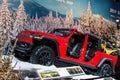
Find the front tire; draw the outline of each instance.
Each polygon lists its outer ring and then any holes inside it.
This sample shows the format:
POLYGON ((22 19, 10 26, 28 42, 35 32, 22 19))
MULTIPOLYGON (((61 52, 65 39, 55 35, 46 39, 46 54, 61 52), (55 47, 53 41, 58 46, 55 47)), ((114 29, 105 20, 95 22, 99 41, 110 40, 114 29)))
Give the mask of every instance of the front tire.
POLYGON ((108 76, 109 76, 113 75, 113 71, 112 67, 108 64, 103 64, 98 71, 98 75, 103 77, 108 76))
POLYGON ((48 66, 52 65, 55 59, 55 55, 54 52, 50 47, 46 46, 39 46, 34 49, 30 58, 30 62, 34 64, 38 64, 48 66))

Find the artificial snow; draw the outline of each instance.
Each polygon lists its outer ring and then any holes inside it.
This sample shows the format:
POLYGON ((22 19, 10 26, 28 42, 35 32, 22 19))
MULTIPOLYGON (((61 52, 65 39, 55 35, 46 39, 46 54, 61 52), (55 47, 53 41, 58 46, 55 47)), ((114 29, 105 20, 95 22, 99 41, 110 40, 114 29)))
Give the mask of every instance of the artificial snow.
POLYGON ((37 69, 35 70, 48 69, 46 68, 50 69, 49 68, 53 69, 57 68, 53 65, 51 66, 45 66, 37 64, 33 64, 28 62, 21 61, 16 58, 13 56, 12 62, 12 66, 15 66, 14 69, 15 70, 19 70, 17 69, 24 70, 28 70, 37 69), (14 65, 16 64, 16 66, 14 65), (17 62, 17 65, 16 63, 17 62))

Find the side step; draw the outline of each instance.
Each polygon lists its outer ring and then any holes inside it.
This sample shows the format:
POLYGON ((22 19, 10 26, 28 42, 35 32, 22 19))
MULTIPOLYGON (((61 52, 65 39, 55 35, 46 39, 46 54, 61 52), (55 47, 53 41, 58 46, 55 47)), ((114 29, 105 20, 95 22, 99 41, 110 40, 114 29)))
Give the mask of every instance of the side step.
POLYGON ((58 59, 57 58, 54 62, 54 65, 57 67, 65 67, 76 66, 75 64, 70 63, 62 61, 58 59))

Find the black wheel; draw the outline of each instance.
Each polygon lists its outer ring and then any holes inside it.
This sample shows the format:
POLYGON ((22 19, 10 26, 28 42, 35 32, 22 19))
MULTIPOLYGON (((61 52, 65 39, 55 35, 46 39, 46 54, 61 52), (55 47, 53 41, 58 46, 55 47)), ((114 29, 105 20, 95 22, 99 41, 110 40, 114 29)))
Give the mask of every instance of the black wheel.
POLYGON ((46 46, 40 46, 38 47, 37 47, 34 49, 30 58, 30 62, 34 64, 39 64, 43 65, 48 66, 52 65, 55 59, 55 56, 54 52, 50 47, 46 46))
POLYGON ((120 56, 118 56, 118 59, 115 70, 115 76, 116 80, 120 80, 120 56))
POLYGON ((103 76, 109 76, 113 75, 113 71, 112 67, 108 64, 103 64, 98 71, 98 75, 101 76, 105 77, 103 76))

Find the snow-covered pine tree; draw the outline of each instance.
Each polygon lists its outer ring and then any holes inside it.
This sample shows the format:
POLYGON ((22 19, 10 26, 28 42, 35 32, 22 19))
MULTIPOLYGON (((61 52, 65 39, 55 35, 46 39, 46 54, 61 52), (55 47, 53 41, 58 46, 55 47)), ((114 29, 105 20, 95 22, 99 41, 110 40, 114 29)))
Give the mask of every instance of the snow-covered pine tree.
POLYGON ((76 27, 78 31, 84 32, 83 31, 84 25, 81 25, 81 21, 79 20, 75 23, 77 23, 76 27))
POLYGON ((13 18, 12 20, 11 14, 8 8, 8 5, 7 0, 3 0, 3 1, 0 11, 0 53, 2 53, 1 49, 2 50, 3 50, 5 43, 6 45, 8 41, 9 43, 10 38, 9 40, 9 36, 12 26, 13 18))
POLYGON ((94 18, 92 12, 91 8, 90 1, 88 3, 87 16, 86 18, 87 26, 92 27, 93 27, 94 18))
POLYGON ((41 27, 40 23, 41 25, 40 20, 40 18, 39 20, 37 12, 35 18, 34 22, 35 26, 34 30, 39 31, 41 27))
POLYGON ((11 16, 12 16, 10 11, 8 9, 8 5, 7 0, 3 0, 2 6, 0 10, 0 80, 18 80, 18 75, 13 72, 13 67, 11 65, 11 56, 5 57, 2 59, 2 55, 4 50, 4 46, 10 41, 10 38, 9 37, 12 25, 13 20, 11 16))
POLYGON ((54 18, 51 10, 49 13, 49 14, 45 19, 45 23, 43 23, 47 25, 47 29, 46 27, 47 30, 44 32, 49 32, 55 28, 54 23, 54 18))
POLYGON ((83 32, 89 33, 93 33, 94 25, 94 17, 92 13, 90 2, 89 0, 88 4, 87 15, 84 14, 84 10, 82 13, 82 16, 81 21, 78 22, 80 22, 79 25, 80 27, 81 25, 81 29, 83 30, 83 32))
POLYGON ((73 13, 72 8, 67 14, 66 12, 66 17, 64 23, 64 27, 71 28, 72 28, 74 24, 73 13))
POLYGON ((78 25, 83 32, 84 30, 85 29, 87 24, 86 20, 86 16, 84 12, 84 11, 83 9, 81 18, 82 19, 78 20, 78 25))
POLYGON ((84 9, 82 12, 81 21, 81 25, 85 25, 86 23, 86 16, 84 12, 84 9))
POLYGON ((33 17, 29 19, 28 18, 27 25, 26 29, 29 30, 34 30, 33 24, 34 20, 34 17, 33 17))
POLYGON ((24 5, 23 4, 23 0, 20 0, 20 4, 16 13, 16 21, 15 19, 13 30, 13 34, 12 38, 15 39, 18 34, 19 33, 24 30, 26 26, 27 16, 25 12, 24 5))
POLYGON ((55 28, 60 28, 61 26, 60 27, 61 22, 59 17, 58 16, 58 12, 56 12, 56 18, 54 18, 54 24, 55 28))
POLYGON ((60 21, 60 25, 62 28, 65 27, 64 24, 64 18, 60 17, 59 16, 60 21))
POLYGON ((69 19, 70 28, 71 26, 72 28, 74 24, 74 20, 73 13, 72 9, 71 9, 68 15, 69 19))
POLYGON ((116 30, 117 30, 115 25, 110 22, 108 22, 107 27, 108 27, 107 30, 107 34, 111 35, 115 35, 116 30))

